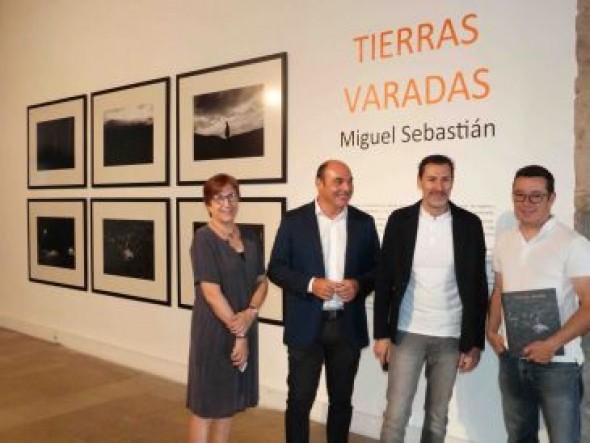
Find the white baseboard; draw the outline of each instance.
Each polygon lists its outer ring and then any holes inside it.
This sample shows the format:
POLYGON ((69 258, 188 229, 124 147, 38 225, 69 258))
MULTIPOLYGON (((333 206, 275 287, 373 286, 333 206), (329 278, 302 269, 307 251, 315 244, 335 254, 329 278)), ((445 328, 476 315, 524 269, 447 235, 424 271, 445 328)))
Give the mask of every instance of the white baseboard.
POLYGON ((369 413, 355 409, 353 412, 353 416, 351 426, 351 431, 358 434, 368 436, 375 439, 379 439, 382 420, 382 416, 369 413))
POLYGON ((187 371, 186 364, 164 359, 160 357, 140 352, 136 350, 122 347, 68 331, 0 315, 0 326, 47 341, 60 344, 70 349, 97 357, 111 362, 156 375, 176 382, 185 383, 187 371))

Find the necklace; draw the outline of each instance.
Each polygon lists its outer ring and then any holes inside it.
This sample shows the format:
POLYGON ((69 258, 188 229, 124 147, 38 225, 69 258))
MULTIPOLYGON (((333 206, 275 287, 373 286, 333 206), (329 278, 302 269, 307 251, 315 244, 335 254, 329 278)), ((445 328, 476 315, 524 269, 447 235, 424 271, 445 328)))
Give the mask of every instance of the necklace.
POLYGON ((228 231, 222 227, 217 225, 215 222, 211 221, 208 224, 211 229, 223 240, 227 242, 231 242, 236 236, 237 232, 237 228, 234 224, 234 227, 233 225, 230 231, 228 231))

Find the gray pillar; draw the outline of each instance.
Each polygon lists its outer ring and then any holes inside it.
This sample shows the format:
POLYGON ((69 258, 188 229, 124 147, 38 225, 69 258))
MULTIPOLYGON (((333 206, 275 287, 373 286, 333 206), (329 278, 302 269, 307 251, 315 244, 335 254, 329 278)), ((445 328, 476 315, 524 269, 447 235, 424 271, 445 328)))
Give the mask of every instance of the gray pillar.
POLYGON ((590 239, 590 0, 578 0, 578 14, 576 22, 577 33, 576 50, 578 66, 578 75, 575 86, 575 112, 574 116, 575 146, 574 152, 575 158, 575 226, 577 231, 590 239))
MULTIPOLYGON (((576 44, 576 51, 578 66, 578 76, 576 80, 575 115, 575 230, 590 239, 590 0, 578 0, 578 14, 576 22, 577 39, 576 44)), ((583 378, 585 394, 581 405, 582 419, 582 443, 590 443, 590 333, 583 338, 583 345, 585 360, 589 363, 584 365, 583 378)))

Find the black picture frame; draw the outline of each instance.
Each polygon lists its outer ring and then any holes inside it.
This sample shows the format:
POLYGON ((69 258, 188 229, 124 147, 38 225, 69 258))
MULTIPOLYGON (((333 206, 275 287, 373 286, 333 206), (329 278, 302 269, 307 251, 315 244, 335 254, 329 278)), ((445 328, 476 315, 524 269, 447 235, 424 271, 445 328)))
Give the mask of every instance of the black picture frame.
POLYGON ((30 281, 84 291, 88 289, 87 258, 87 199, 65 198, 63 199, 27 199, 28 238, 28 277, 30 281))
MULTIPOLYGON (((202 198, 176 198, 177 258, 178 307, 192 310, 194 297, 194 284, 190 254, 190 248, 192 241, 195 224, 200 225, 207 223, 209 216, 202 198)), ((257 198, 241 197, 236 222, 240 224, 245 224, 263 226, 263 238, 264 264, 268 263, 274 240, 280 224, 281 219, 286 211, 286 197, 261 197, 257 198)), ((276 325, 282 325, 284 304, 282 290, 269 281, 268 294, 264 303, 259 312, 259 320, 264 323, 276 325)))
POLYGON ((27 137, 28 189, 53 188, 76 188, 87 187, 87 169, 86 165, 87 147, 87 95, 79 95, 27 106, 27 137))
POLYGON ((170 181, 169 155, 170 145, 170 77, 164 77, 91 93, 92 187, 153 186, 168 186, 170 181))
POLYGON ((287 167, 287 53, 284 52, 176 75, 177 135, 177 181, 178 185, 203 184, 213 171, 223 171, 234 176, 242 183, 285 183, 287 167))
POLYGON ((91 290, 97 293, 139 301, 169 306, 171 305, 170 199, 164 198, 151 199, 147 198, 127 199, 105 198, 93 198, 90 205, 91 217, 91 261, 92 277, 91 290))

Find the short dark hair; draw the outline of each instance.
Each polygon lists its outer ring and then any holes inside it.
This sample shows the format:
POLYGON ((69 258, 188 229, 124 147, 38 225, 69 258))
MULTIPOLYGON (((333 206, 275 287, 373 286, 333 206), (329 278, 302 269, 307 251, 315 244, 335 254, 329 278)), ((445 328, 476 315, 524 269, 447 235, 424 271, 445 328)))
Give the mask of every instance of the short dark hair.
POLYGON ((326 168, 331 161, 332 160, 327 160, 323 162, 322 162, 319 166, 316 173, 316 179, 321 179, 323 180, 326 168))
POLYGON ((214 195, 219 194, 224 187, 229 184, 234 188, 236 194, 240 197, 239 185, 237 179, 230 175, 225 173, 219 173, 209 178, 205 183, 203 189, 203 197, 205 205, 209 206, 214 195))
POLYGON ((538 165, 527 165, 517 170, 514 177, 513 184, 513 188, 515 182, 517 178, 521 177, 538 178, 544 178, 546 183, 546 188, 549 194, 553 194, 555 190, 555 180, 553 174, 549 170, 542 166, 538 165))
POLYGON ((423 158, 420 163, 418 169, 418 176, 420 179, 423 175, 425 168, 428 164, 444 165, 448 165, 451 170, 451 177, 454 177, 454 164, 453 160, 449 157, 441 154, 434 154, 423 158))

